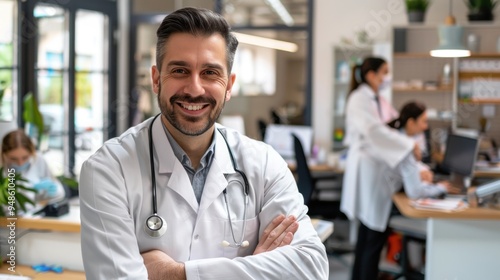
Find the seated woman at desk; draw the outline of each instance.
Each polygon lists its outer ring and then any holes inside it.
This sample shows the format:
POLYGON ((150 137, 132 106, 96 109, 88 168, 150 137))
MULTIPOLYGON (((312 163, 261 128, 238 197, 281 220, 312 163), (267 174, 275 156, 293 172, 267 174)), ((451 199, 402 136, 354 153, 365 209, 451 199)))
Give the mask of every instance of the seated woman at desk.
MULTIPOLYGON (((428 128, 428 122, 425 104, 417 101, 411 101, 402 106, 399 113, 399 117, 388 123, 389 126, 398 130, 402 133, 414 139, 420 149, 421 154, 428 153, 426 145, 426 141, 424 133, 428 128)), ((418 165, 422 181, 432 184, 434 175, 428 165, 419 160, 418 165)))
POLYGON ((7 174, 7 169, 11 168, 15 169, 15 173, 19 174, 28 181, 28 186, 37 190, 37 194, 30 192, 26 192, 25 195, 36 203, 42 201, 54 202, 64 198, 65 192, 63 187, 51 173, 47 164, 42 156, 36 154, 34 145, 29 137, 25 134, 23 130, 19 129, 6 134, 2 141, 1 154, 2 165, 4 168, 3 172, 7 174))

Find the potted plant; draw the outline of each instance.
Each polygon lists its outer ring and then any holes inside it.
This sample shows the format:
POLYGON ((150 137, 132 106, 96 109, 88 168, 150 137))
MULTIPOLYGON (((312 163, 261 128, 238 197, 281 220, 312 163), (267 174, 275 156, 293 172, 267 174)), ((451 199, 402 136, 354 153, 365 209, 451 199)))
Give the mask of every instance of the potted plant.
POLYGON ((33 192, 37 193, 35 189, 25 186, 24 183, 28 181, 24 178, 18 173, 12 172, 11 173, 9 169, 5 174, 2 166, 0 169, 0 216, 16 216, 18 210, 26 211, 26 205, 29 204, 34 205, 33 201, 23 194, 24 191, 33 192))
POLYGON ((425 17, 425 13, 431 1, 427 0, 405 0, 409 22, 411 23, 416 22, 423 22, 425 17))
POLYGON ((495 7, 498 2, 498 0, 469 0, 465 2, 467 6, 469 11, 468 17, 469 21, 492 21, 493 19, 493 11, 495 7))

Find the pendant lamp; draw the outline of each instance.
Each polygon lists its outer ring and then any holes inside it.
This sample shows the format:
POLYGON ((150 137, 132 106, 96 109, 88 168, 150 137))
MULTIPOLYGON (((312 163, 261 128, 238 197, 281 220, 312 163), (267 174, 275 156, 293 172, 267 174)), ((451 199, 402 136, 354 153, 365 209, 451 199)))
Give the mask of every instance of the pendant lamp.
POLYGON ((463 31, 463 27, 456 24, 456 21, 451 11, 452 9, 452 0, 450 0, 450 15, 446 17, 445 24, 438 27, 439 46, 436 48, 430 51, 430 55, 434 57, 467 57, 471 55, 470 51, 462 44, 463 31))

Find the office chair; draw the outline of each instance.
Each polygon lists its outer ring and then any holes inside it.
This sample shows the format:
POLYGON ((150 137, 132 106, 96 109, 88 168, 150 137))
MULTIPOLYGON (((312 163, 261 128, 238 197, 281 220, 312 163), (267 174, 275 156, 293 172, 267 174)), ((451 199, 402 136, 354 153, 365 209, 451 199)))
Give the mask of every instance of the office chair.
POLYGON ((321 200, 320 192, 335 192, 340 198, 342 186, 342 175, 330 172, 326 173, 311 173, 307 161, 300 139, 296 135, 292 134, 296 161, 296 170, 298 178, 297 183, 299 191, 304 196, 304 202, 308 207, 308 216, 318 216, 323 219, 334 220, 335 226, 335 231, 325 242, 328 255, 335 258, 346 267, 351 266, 348 262, 342 258, 342 255, 354 252, 355 246, 348 241, 348 237, 342 237, 343 232, 338 225, 347 223, 347 218, 340 210, 340 199, 334 200, 321 200), (318 188, 318 183, 322 181, 328 182, 335 186, 332 188, 318 188))
POLYGON ((262 142, 263 141, 265 140, 265 134, 267 126, 267 124, 264 120, 260 119, 259 118, 257 122, 258 124, 258 128, 261 138, 262 142))
MULTIPOLYGON (((318 173, 312 174, 309 168, 307 160, 300 140, 296 135, 292 134, 294 144, 294 148, 296 163, 296 170, 298 178, 297 183, 299 191, 304 196, 304 203, 308 206, 309 210, 308 212, 309 216, 320 216, 327 219, 332 219, 336 218, 340 211, 340 201, 326 201, 320 199, 320 192, 325 191, 331 191, 331 189, 321 189, 317 188, 317 184, 321 181, 329 181, 333 183, 341 179, 341 175, 339 174, 329 172, 327 173, 318 173)), ((341 189, 333 189, 340 193, 341 189)))
POLYGON ((284 124, 284 122, 277 112, 273 109, 272 109, 270 113, 271 114, 271 118, 274 124, 284 124))

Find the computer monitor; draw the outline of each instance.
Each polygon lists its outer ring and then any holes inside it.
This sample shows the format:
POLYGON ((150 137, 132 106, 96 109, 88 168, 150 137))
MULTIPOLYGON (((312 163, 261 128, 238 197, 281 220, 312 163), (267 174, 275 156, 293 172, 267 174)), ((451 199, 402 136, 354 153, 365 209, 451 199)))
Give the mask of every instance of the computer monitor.
POLYGON ((283 125, 271 124, 266 127, 264 142, 272 146, 285 160, 289 161, 293 161, 295 158, 294 145, 293 141, 292 134, 295 134, 300 140, 303 147, 304 151, 306 157, 310 157, 312 149, 312 144, 313 132, 311 126, 287 125, 283 125))
POLYGON ((468 183, 464 181, 473 175, 475 163, 478 151, 478 144, 479 142, 477 138, 455 134, 450 134, 447 138, 444 158, 442 164, 443 168, 451 173, 451 182, 457 187, 468 187, 468 183))

